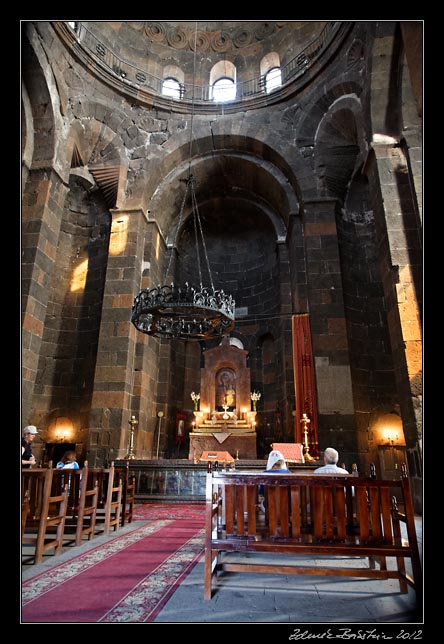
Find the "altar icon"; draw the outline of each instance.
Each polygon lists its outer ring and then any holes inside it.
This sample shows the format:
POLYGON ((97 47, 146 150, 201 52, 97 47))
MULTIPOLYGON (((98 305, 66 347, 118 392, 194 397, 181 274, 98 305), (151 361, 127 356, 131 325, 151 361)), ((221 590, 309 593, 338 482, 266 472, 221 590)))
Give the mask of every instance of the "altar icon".
POLYGON ((236 408, 236 377, 235 372, 231 369, 222 369, 217 373, 216 380, 216 407, 219 411, 225 407, 231 411, 236 408))

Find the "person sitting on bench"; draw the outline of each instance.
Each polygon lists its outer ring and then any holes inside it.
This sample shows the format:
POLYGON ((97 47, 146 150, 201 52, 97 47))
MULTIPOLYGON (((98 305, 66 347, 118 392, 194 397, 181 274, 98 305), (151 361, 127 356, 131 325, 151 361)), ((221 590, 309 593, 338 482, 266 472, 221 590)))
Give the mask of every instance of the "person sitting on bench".
POLYGON ((314 470, 313 474, 350 474, 347 470, 341 467, 337 466, 339 455, 336 449, 329 447, 324 450, 324 465, 314 470))
POLYGON ((275 473, 279 472, 282 473, 290 473, 287 467, 283 454, 278 450, 272 450, 269 455, 265 472, 272 471, 275 473))
MULTIPOLYGON (((272 450, 268 457, 267 466, 265 472, 276 473, 290 473, 287 467, 285 459, 282 453, 278 450, 272 450)), ((260 485, 258 495, 259 493, 259 507, 262 512, 265 512, 264 487, 260 485)))

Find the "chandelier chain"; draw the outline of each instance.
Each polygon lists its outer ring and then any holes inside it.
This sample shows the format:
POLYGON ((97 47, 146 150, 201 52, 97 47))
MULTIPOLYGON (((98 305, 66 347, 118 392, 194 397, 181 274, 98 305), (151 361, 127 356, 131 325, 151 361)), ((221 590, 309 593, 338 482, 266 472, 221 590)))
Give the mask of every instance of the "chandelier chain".
POLYGON ((180 210, 178 223, 172 248, 171 249, 167 270, 165 275, 166 281, 167 281, 171 268, 173 254, 176 247, 177 249, 178 236, 180 231, 182 227, 183 215, 187 196, 188 192, 189 182, 188 179, 186 183, 186 188, 183 197, 180 210))
MULTIPOLYGON (((188 174, 176 229, 165 278, 168 282, 168 275, 172 280, 170 284, 141 290, 134 300, 131 317, 131 321, 138 330, 148 335, 166 339, 201 340, 220 337, 229 334, 234 327, 235 315, 235 302, 232 296, 225 293, 222 289, 216 290, 213 281, 195 191, 195 179, 191 172, 193 133, 197 40, 197 21, 196 24, 194 54, 192 107, 191 111, 188 174), (178 249, 179 236, 183 229, 184 213, 188 190, 191 196, 191 214, 193 218, 194 232, 200 287, 196 288, 187 282, 183 285, 176 285, 171 274, 173 252, 178 249), (199 233, 202 241, 202 246, 211 287, 203 285, 201 261, 199 246, 199 233)), ((178 273, 178 266, 174 266, 174 273, 178 273)))

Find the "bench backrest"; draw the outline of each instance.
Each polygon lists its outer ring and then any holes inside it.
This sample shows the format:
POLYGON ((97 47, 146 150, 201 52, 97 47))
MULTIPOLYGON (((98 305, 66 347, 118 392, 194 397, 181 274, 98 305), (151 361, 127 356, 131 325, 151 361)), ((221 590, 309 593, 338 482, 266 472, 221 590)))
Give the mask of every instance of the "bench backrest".
POLYGON ((413 507, 408 480, 405 476, 399 480, 379 480, 342 475, 315 475, 216 472, 207 474, 207 528, 216 501, 218 506, 219 538, 298 539, 308 536, 314 540, 345 541, 349 539, 376 542, 389 542, 402 536, 398 520, 405 521, 409 538, 416 539, 413 507), (258 512, 258 492, 260 487, 264 491, 265 513, 258 512))
POLYGON ((98 497, 97 502, 96 525, 100 529, 102 526, 106 535, 113 526, 115 531, 120 525, 123 483, 125 475, 123 471, 117 471, 112 461, 109 468, 88 468, 87 477, 88 485, 93 482, 98 484, 98 497))

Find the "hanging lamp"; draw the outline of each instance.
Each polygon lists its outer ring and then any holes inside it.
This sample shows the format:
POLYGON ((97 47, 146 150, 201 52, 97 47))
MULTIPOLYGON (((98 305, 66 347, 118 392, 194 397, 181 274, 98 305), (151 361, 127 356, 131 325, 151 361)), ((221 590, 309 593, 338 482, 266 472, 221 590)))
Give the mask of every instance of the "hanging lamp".
POLYGON ((219 289, 215 289, 213 281, 198 208, 195 190, 196 181, 191 172, 194 108, 194 94, 196 67, 197 35, 197 24, 196 22, 193 76, 193 90, 190 133, 189 166, 185 192, 181 206, 175 241, 171 249, 171 253, 166 275, 168 277, 174 250, 177 246, 177 237, 182 228, 184 210, 188 194, 191 199, 191 210, 193 219, 197 269, 199 273, 199 286, 194 286, 186 282, 182 285, 172 283, 141 290, 135 298, 132 310, 131 321, 138 330, 148 335, 167 339, 204 340, 229 334, 234 327, 235 319, 235 302, 232 296, 219 289), (208 277, 208 285, 204 285, 200 261, 199 240, 203 249, 208 277))

